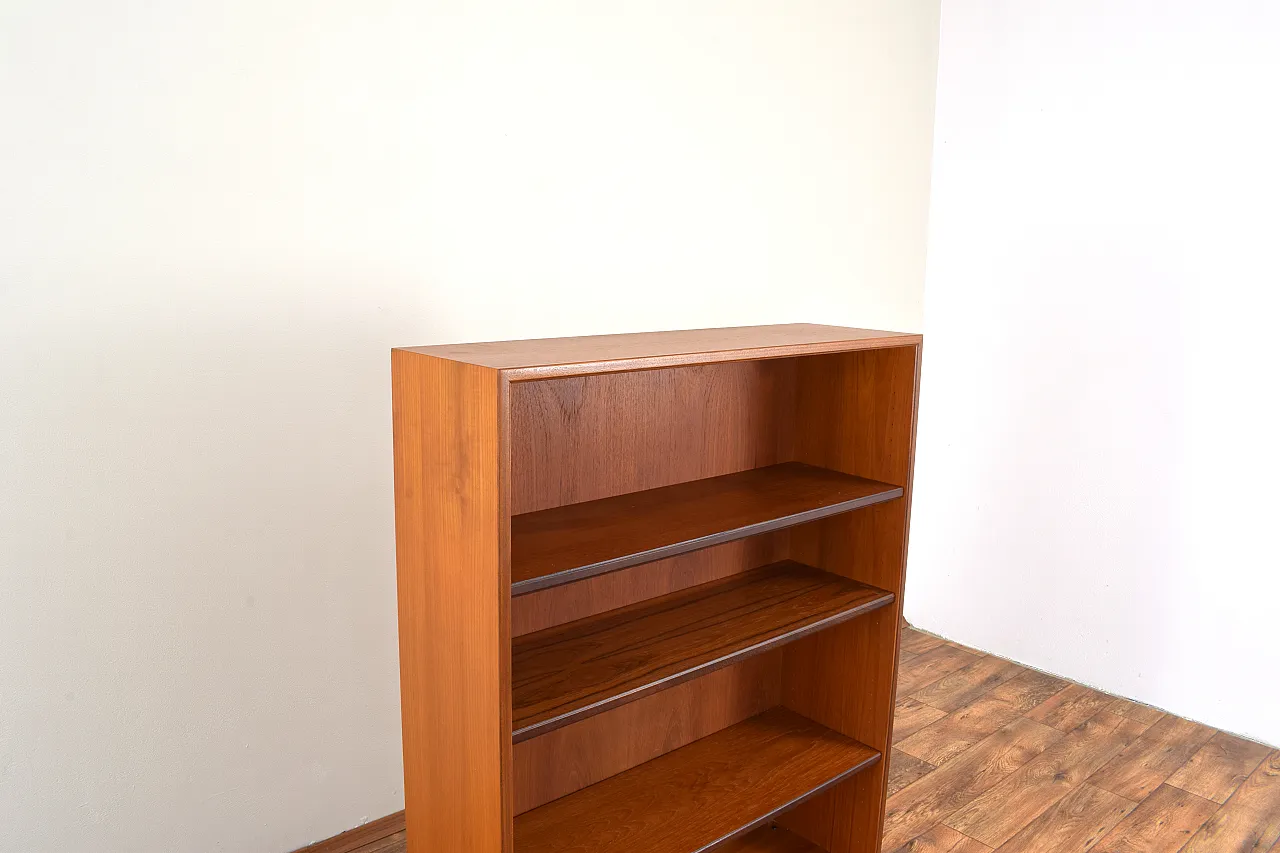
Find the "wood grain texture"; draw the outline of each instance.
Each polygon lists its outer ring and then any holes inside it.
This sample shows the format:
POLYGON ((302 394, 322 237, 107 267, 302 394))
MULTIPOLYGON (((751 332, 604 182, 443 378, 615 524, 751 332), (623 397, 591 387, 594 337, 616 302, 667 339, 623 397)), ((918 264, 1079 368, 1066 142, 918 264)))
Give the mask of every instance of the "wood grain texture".
POLYGON ((1024 668, 1005 660, 987 655, 962 668, 946 675, 937 681, 914 692, 912 696, 919 701, 945 711, 950 712, 966 706, 1001 684, 1025 672, 1024 668))
POLYGON ((1115 698, 1090 688, 1072 684, 1028 712, 1027 717, 1066 732, 1070 732, 1113 702, 1115 698))
MULTIPOLYGON (((728 363, 520 383, 511 386, 513 513, 520 514, 767 466, 791 459, 796 366, 793 359, 728 363)), ((712 580, 787 557, 785 532, 748 538, 518 597, 512 601, 512 634, 518 636, 712 580)))
POLYGON ((999 847, 1000 853, 1040 853, 1049 849, 1060 853, 1086 853, 1115 826, 1133 811, 1137 804, 1086 783, 1074 789, 1027 825, 1006 843, 999 847))
POLYGON ((1110 712, 1137 720, 1148 725, 1153 725, 1165 716, 1165 712, 1153 707, 1122 698, 1116 698, 1112 704, 1104 708, 1110 712))
POLYGON ((1243 782, 1261 763, 1270 751, 1266 746, 1224 733, 1219 732, 1167 780, 1168 784, 1219 804, 1224 804, 1243 782))
POLYGON ((792 460, 796 360, 784 359, 772 361, 750 361, 521 383, 511 385, 512 455, 512 510, 517 515, 769 466, 792 460))
MULTIPOLYGON (((904 499, 881 504, 790 530, 791 558, 901 595, 904 583, 918 393, 920 348, 915 346, 798 359, 796 375, 796 416, 795 457, 798 461, 904 487, 904 499)), ((786 706, 886 754, 890 749, 901 611, 901 602, 788 646, 784 651, 783 694, 786 706)), ((779 823, 833 853, 879 853, 888 771, 882 763, 783 817, 779 823)))
POLYGON ((1153 792, 1127 817, 1122 821, 1094 847, 1092 853, 1177 853, 1217 810, 1217 804, 1172 787, 1165 785, 1153 792))
POLYGON ((1056 730, 1024 718, 1019 718, 927 776, 888 798, 884 832, 884 848, 891 849, 904 844, 936 824, 941 823, 1039 755, 1064 736, 1056 730))
POLYGON ((896 744, 938 721, 948 716, 946 712, 929 706, 909 697, 896 702, 892 742, 896 744))
POLYGON ((747 538, 560 586, 513 598, 511 604, 513 637, 518 637, 724 578, 787 558, 786 530, 747 538))
POLYGON ((992 849, 974 839, 965 837, 950 850, 949 853, 992 853, 992 849))
POLYGON ((831 785, 879 761, 879 752, 779 707, 585 789, 519 816, 515 823, 515 844, 520 853, 697 853, 733 837, 766 825, 771 818, 831 785))
POLYGON ((937 825, 893 851, 893 853, 962 853, 967 850, 973 853, 989 851, 987 847, 943 825, 937 825))
POLYGON ((920 335, 809 324, 773 325, 513 341, 457 344, 411 348, 415 352, 505 371, 510 382, 618 371, 635 371, 682 365, 800 356, 874 348, 919 345, 920 335))
POLYGON ((716 853, 825 853, 821 849, 807 841, 779 827, 769 826, 755 831, 741 838, 733 840, 716 848, 716 853))
POLYGON ((944 764, 1020 716, 1020 712, 1007 702, 986 695, 967 706, 947 715, 900 742, 897 747, 909 755, 938 766, 944 764))
POLYGON ((946 645, 948 642, 939 637, 931 635, 910 627, 904 627, 901 632, 900 652, 913 656, 929 651, 939 646, 946 645))
POLYGON ((352 853, 407 853, 407 833, 401 830, 358 849, 352 853))
POLYGON ((402 853, 405 843, 404 839, 405 819, 404 812, 400 811, 372 821, 327 839, 297 850, 295 853, 371 853, 376 850, 385 850, 389 851, 398 845, 398 850, 402 853))
POLYGON ((512 518, 512 595, 521 595, 572 581, 799 524, 902 497, 903 488, 801 463, 792 462, 518 515, 512 518))
POLYGON ((1133 801, 1141 801, 1188 761, 1216 734, 1215 730, 1203 725, 1171 716, 1165 716, 1149 728, 1128 747, 1092 776, 1091 783, 1133 801))
POLYGON ((780 699, 780 655, 777 651, 750 658, 738 664, 515 745, 514 750, 514 811, 518 815, 634 767, 775 707, 780 699))
POLYGON ((993 689, 990 695, 994 698, 1007 702, 1025 713, 1040 705, 1069 686, 1069 682, 1042 672, 1027 670, 993 689))
POLYGON ((897 749, 893 749, 891 753, 888 773, 887 796, 891 796, 895 793, 935 770, 936 766, 916 758, 897 749))
POLYGON ((511 788, 509 595, 505 435, 507 393, 496 371, 397 350, 392 357, 395 512, 405 796, 409 850, 418 853, 445 848, 483 853, 511 853, 511 788))
POLYGON ((1271 753, 1243 783, 1227 802, 1205 824, 1182 849, 1181 853, 1227 853, 1265 851, 1280 843, 1280 750, 1271 753))
POLYGON ((1077 727, 1037 757, 944 821, 950 827, 997 849, 1092 775, 1099 768, 1135 740, 1143 729, 1134 721, 1104 711, 1077 727))
POLYGON ((979 655, 971 651, 948 644, 944 644, 914 657, 900 667, 896 689, 899 696, 913 695, 920 690, 933 684, 953 672, 960 670, 981 659, 979 655))
POLYGON ((518 742, 706 673, 892 603, 893 594, 788 560, 738 575, 516 639, 512 654, 513 738, 518 742))

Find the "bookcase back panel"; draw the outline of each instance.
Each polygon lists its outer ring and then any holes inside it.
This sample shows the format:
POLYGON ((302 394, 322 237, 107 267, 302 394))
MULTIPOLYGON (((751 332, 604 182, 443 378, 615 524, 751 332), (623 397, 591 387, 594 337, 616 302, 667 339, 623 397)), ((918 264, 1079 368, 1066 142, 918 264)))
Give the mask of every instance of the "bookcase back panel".
POLYGON ((511 603, 512 637, 517 637, 722 578, 783 559, 787 556, 787 530, 747 538, 514 598, 511 603))
POLYGON ((519 814, 608 778, 771 708, 780 702, 781 658, 779 650, 756 657, 514 746, 514 813, 519 814))
POLYGON ((766 361, 738 362, 514 383, 511 387, 511 513, 519 514, 755 468, 789 460, 791 453, 795 358, 766 361))

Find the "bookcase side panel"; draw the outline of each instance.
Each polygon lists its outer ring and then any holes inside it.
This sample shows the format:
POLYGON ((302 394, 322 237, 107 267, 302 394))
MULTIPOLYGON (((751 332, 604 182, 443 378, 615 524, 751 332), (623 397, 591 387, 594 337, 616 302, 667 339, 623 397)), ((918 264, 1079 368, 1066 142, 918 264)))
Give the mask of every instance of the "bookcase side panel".
POLYGON ((509 585, 509 523, 504 486, 508 455, 505 443, 506 384, 499 371, 404 351, 393 351, 392 367, 396 540, 406 821, 409 852, 464 850, 476 853, 512 852, 509 585))
POLYGON ((919 345, 798 359, 795 445, 797 460, 903 486, 903 498, 791 530, 791 558, 894 592, 895 603, 863 618, 811 637, 785 649, 783 700, 788 707, 879 750, 886 759, 786 816, 781 823, 834 853, 876 853, 879 849, 891 735, 913 464, 919 345))

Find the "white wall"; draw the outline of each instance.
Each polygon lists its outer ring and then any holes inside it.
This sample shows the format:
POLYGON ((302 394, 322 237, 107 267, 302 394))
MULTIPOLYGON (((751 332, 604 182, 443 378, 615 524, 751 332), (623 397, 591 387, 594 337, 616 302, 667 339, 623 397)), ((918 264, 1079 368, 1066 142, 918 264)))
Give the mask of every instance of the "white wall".
POLYGON ((0 18, 0 851, 284 851, 402 807, 395 629, 388 351, 391 345, 802 320, 918 330, 921 314, 938 0, 593 3, 565 2, 93 2, 9 0, 0 18))
POLYGON ((1275 331, 1280 299, 1280 3, 1239 0, 947 0, 942 25, 921 415, 907 606, 908 619, 948 637, 1274 744, 1280 743, 1280 641, 1274 625, 1280 570, 1276 546, 1280 367, 1275 331))

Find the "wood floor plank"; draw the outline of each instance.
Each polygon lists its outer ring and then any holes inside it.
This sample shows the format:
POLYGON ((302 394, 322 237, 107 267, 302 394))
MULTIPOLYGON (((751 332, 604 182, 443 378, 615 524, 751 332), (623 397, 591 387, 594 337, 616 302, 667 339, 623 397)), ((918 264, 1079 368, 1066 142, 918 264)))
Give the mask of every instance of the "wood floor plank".
POLYGON ((1218 804, 1168 785, 1163 785, 1144 800, 1135 811, 1122 821, 1093 849, 1092 853, 1177 853, 1218 809, 1218 804))
POLYGON ((1059 731, 1020 717, 955 759, 887 799, 883 849, 891 850, 906 843, 986 792, 1064 737, 1059 731))
POLYGON ((1219 732, 1181 768, 1169 778, 1168 784, 1219 804, 1225 803, 1244 781, 1260 764, 1270 751, 1269 747, 1225 733, 1219 732))
POLYGON ((949 645, 942 645, 921 654, 900 666, 898 672, 897 694, 899 698, 905 697, 955 671, 964 667, 977 660, 980 656, 974 653, 949 645))
POLYGON ((1027 717, 1065 732, 1071 731, 1113 702, 1113 697, 1092 689, 1075 684, 1071 684, 1063 690, 1029 711, 1027 717))
POLYGON ((924 704, 914 699, 908 697, 898 701, 895 707, 893 734, 893 743, 896 744, 912 735, 918 731, 946 717, 946 712, 924 704))
POLYGON ((948 853, 995 853, 991 848, 974 839, 966 837, 948 853))
POLYGON ((404 853, 405 813, 401 810, 390 815, 370 821, 362 825, 295 851, 293 853, 404 853))
POLYGON ((956 671, 913 693, 912 697, 930 706, 951 712, 968 705, 991 690, 1025 671, 1021 666, 994 656, 988 656, 979 659, 956 671))
POLYGON ((965 836, 943 825, 937 825, 897 848, 893 853, 951 853, 959 845, 966 840, 965 836))
POLYGON ((1167 714, 1146 731, 1121 753, 1116 756, 1089 780, 1092 784, 1136 802, 1144 799, 1187 762, 1217 733, 1214 729, 1167 714))
MULTIPOLYGON (((1084 781, 1137 738, 1143 727, 1134 721, 1103 711, 1085 721, 1040 755, 942 822, 948 826, 997 849, 1084 781)), ((927 777, 916 785, 927 783, 927 777)))
POLYGON ((1135 803, 1086 783, 1077 787, 1035 819, 999 848, 1000 853, 1085 853, 1127 816, 1137 808, 1135 803))
POLYGON ((942 825, 937 825, 897 848, 892 853, 948 853, 965 837, 960 834, 942 825))
POLYGON ((900 644, 901 650, 915 656, 947 644, 946 640, 920 631, 910 627, 902 629, 900 644))
POLYGON ((1105 708, 1113 713, 1153 725, 1166 715, 1159 709, 1124 698, 1116 698, 1113 704, 1105 708))
POLYGON ((886 796, 891 796, 895 793, 935 770, 936 766, 895 749, 891 750, 886 796))
POLYGON ((992 690, 990 696, 1008 702, 1023 712, 1029 711, 1065 689, 1071 684, 1067 681, 1035 670, 1027 670, 1017 676, 992 690))
POLYGON ((1007 702, 987 696, 927 726, 898 744, 900 750, 909 755, 937 766, 944 764, 1020 716, 1019 711, 1007 702))
POLYGON ((1180 853, 1227 853, 1263 851, 1280 844, 1280 750, 1269 754, 1231 797, 1186 845, 1180 853))
POLYGON ((385 838, 360 848, 354 853, 406 853, 407 847, 406 831, 402 830, 385 838))

